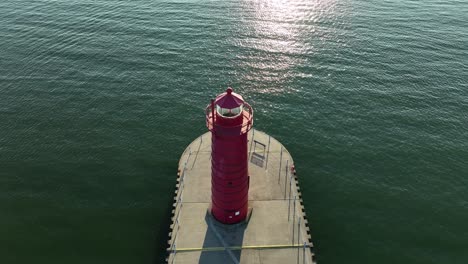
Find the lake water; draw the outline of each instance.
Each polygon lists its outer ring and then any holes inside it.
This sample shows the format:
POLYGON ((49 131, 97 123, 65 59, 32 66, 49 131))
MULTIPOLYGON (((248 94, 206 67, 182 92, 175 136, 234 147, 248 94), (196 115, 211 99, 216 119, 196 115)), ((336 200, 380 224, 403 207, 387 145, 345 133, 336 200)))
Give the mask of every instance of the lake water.
POLYGON ((0 2, 0 263, 160 263, 164 258, 178 159, 187 145, 206 130, 203 109, 214 96, 231 86, 255 108, 255 127, 272 135, 286 146, 294 157, 319 263, 468 263, 468 52, 468 1, 444 1, 310 0, 144 1, 92 0, 13 0, 0 2))

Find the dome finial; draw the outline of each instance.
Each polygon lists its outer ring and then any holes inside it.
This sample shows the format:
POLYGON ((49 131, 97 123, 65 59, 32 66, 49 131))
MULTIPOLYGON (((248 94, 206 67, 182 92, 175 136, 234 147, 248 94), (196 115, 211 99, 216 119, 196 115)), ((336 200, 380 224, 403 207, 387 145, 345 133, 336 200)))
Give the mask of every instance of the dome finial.
POLYGON ((228 93, 226 94, 231 94, 233 91, 234 90, 230 87, 228 87, 226 91, 228 93))

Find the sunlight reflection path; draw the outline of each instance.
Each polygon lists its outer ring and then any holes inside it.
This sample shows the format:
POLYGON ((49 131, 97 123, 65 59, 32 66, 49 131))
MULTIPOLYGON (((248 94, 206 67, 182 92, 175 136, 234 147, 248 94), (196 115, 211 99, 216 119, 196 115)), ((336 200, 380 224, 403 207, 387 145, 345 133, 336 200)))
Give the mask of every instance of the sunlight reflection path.
POLYGON ((312 1, 298 0, 294 1, 276 0, 267 0, 253 1, 245 0, 242 4, 241 16, 243 27, 237 31, 241 37, 233 41, 242 50, 237 55, 236 60, 242 67, 240 82, 244 84, 248 83, 253 91, 260 93, 273 93, 294 92, 294 88, 288 87, 288 81, 295 73, 305 78, 313 73, 308 73, 295 71, 295 67, 299 67, 308 64, 309 56, 318 51, 317 46, 327 38, 327 30, 334 25, 325 25, 334 20, 336 1, 312 1))

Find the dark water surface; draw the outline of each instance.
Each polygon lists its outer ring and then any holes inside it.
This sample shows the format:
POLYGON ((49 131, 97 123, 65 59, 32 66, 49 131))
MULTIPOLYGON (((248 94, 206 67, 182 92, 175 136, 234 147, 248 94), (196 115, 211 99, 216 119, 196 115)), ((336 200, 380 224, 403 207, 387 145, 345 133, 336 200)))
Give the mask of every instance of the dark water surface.
POLYGON ((230 85, 245 96, 255 109, 256 128, 267 132, 282 142, 294 157, 320 263, 468 263, 468 1, 421 1, 333 0, 323 1, 239 0, 219 1, 14 0, 0 2, 0 263, 158 263, 163 259, 178 160, 186 145, 205 131, 203 109, 210 99, 230 85))

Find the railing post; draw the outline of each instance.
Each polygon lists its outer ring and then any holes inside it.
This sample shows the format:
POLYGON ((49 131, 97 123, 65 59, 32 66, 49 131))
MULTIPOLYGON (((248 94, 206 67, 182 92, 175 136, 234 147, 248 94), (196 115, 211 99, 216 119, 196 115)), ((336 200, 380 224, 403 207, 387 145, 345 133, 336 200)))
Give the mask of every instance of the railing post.
MULTIPOLYGON (((299 245, 300 239, 300 227, 301 219, 298 215, 298 232, 297 241, 297 245, 299 245)), ((297 255, 297 264, 299 264, 299 257, 300 249, 298 246, 297 255)))
POLYGON ((281 146, 280 159, 279 172, 278 179, 278 183, 280 183, 281 168, 282 166, 282 156, 283 146, 281 146))
POLYGON ((269 156, 270 155, 269 151, 270 147, 270 144, 271 136, 269 136, 268 144, 267 155, 265 165, 265 169, 267 169, 269 156))
POLYGON ((173 255, 172 262, 173 264, 176 256, 176 251, 177 253, 176 248, 175 242, 173 245, 172 252, 173 250, 173 255))
POLYGON ((289 163, 289 160, 286 161, 286 165, 285 180, 285 186, 284 195, 284 199, 286 199, 287 187, 287 180, 288 172, 287 168, 289 163))
POLYGON ((174 227, 176 231, 174 235, 174 239, 173 243, 174 245, 179 231, 180 227, 178 220, 178 216, 175 222, 175 227, 174 227))
POLYGON ((179 217, 179 215, 182 209, 183 203, 182 204, 182 199, 180 196, 177 203, 179 204, 179 210, 177 210, 177 205, 176 208, 177 213, 175 217, 176 219, 176 221, 179 217))
POLYGON ((305 264, 305 254, 306 242, 304 242, 303 251, 303 264, 305 264))
POLYGON ((185 177, 186 172, 186 168, 187 162, 184 162, 184 169, 182 171, 181 181, 182 183, 185 177))
POLYGON ((295 212, 296 204, 296 195, 294 195, 294 201, 293 212, 295 212))
POLYGON ((182 185, 180 191, 180 197, 182 203, 183 194, 185 193, 183 193, 185 186, 184 181, 182 178, 181 185, 182 185))
POLYGON ((187 168, 187 159, 184 163, 184 167, 182 175, 182 181, 185 177, 185 176, 187 168))
POLYGON ((254 141, 254 137, 255 129, 252 129, 252 136, 249 149, 247 155, 248 153, 248 158, 250 161, 250 158, 254 150, 252 150, 252 148, 254 141))
POLYGON ((296 196, 294 196, 293 216, 293 222, 292 227, 293 225, 292 236, 292 245, 294 245, 294 240, 295 224, 295 208, 296 200, 296 196))
POLYGON ((301 224, 301 220, 302 218, 298 216, 298 233, 297 242, 298 240, 297 244, 301 243, 300 242, 300 234, 301 224))
POLYGON ((292 173, 289 178, 290 182, 289 195, 289 200, 291 198, 292 188, 292 173))
POLYGON ((184 167, 182 172, 181 181, 182 183, 185 178, 187 169, 187 164, 190 158, 192 153, 191 148, 189 148, 189 156, 188 154, 187 158, 184 163, 184 167))

